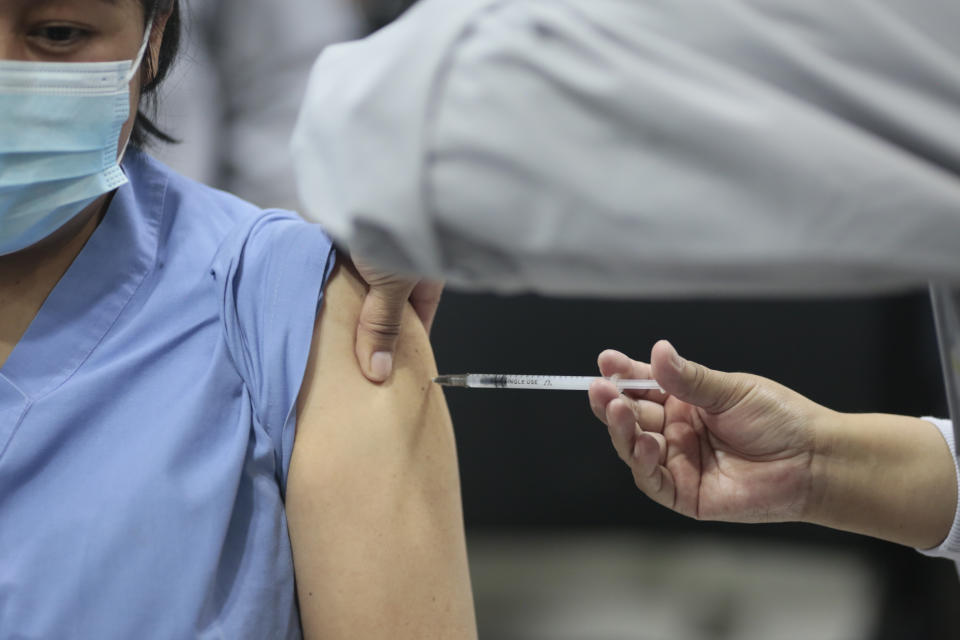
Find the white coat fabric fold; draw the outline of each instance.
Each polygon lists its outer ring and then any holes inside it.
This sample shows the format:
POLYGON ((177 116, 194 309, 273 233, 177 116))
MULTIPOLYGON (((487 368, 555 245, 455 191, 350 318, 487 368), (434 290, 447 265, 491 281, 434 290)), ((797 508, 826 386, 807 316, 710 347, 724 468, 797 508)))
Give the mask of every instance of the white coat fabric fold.
POLYGON ((315 67, 293 144, 305 212, 351 249, 399 269, 448 278, 453 286, 507 292, 529 291, 566 295, 665 295, 859 293, 960 279, 960 5, 930 0, 809 0, 732 0, 718 3, 672 0, 422 0, 399 21, 364 40, 328 48, 315 67))

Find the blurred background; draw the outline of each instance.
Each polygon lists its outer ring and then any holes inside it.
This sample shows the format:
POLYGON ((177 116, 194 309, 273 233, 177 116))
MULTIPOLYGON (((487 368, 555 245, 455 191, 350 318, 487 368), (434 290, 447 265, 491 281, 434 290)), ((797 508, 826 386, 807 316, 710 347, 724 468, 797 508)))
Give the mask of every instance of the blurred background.
MULTIPOLYGON (((447 394, 457 433, 468 540, 480 635, 485 640, 654 640, 789 639, 872 640, 957 637, 960 626, 960 583, 952 563, 869 538, 798 524, 752 526, 694 522, 675 515, 643 497, 612 449, 604 427, 591 415, 585 393, 450 390, 447 394)), ((440 372, 595 374, 598 352, 611 346, 644 360, 655 340, 669 337, 685 356, 717 369, 746 371, 770 377, 837 411, 947 415, 930 310, 925 291, 883 298, 788 300, 597 301, 445 294, 432 338, 440 372)), ((154 150, 157 155, 184 173, 269 207, 298 208, 286 150, 311 65, 325 45, 359 36, 388 23, 412 3, 408 0, 189 0, 186 30, 187 51, 160 96, 160 124, 183 143, 154 150)))

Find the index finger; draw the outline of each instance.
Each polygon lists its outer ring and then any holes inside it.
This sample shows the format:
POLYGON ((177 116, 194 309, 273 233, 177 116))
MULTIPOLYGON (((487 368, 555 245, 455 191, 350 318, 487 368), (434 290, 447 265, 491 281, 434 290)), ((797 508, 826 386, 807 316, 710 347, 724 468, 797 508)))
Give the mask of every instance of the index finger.
MULTIPOLYGON (((652 367, 647 363, 634 360, 619 351, 609 349, 602 352, 598 358, 598 364, 601 375, 605 377, 614 377, 636 379, 653 379, 652 367)), ((630 398, 637 399, 645 399, 661 403, 666 399, 667 395, 661 391, 655 390, 624 390, 623 394, 630 398)))
POLYGON ((410 295, 409 299, 417 315, 421 321, 428 335, 430 334, 434 318, 436 314, 445 285, 443 281, 420 280, 413 289, 410 295))

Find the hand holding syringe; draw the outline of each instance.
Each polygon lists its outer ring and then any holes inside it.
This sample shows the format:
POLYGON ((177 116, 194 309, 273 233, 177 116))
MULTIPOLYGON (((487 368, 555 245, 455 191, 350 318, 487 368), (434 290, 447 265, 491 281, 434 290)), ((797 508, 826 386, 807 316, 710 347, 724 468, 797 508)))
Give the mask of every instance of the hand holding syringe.
POLYGON ((663 390, 654 379, 638 379, 604 378, 597 376, 514 375, 508 374, 469 374, 445 375, 435 377, 432 381, 443 386, 470 388, 528 389, 551 390, 589 390, 591 383, 599 379, 607 379, 617 385, 618 390, 663 390))

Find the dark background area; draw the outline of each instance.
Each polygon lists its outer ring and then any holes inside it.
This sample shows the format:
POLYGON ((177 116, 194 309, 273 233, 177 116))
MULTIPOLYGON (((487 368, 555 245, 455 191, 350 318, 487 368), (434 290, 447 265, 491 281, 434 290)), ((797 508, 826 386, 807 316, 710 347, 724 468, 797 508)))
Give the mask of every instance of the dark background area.
MULTIPOLYGON (((879 412, 945 416, 947 412, 929 302, 924 293, 863 299, 614 302, 576 299, 556 300, 533 297, 469 296, 447 292, 432 334, 441 373, 488 372, 595 375, 596 355, 605 348, 616 348, 645 361, 656 339, 669 338, 686 357, 718 369, 749 372, 770 377, 831 408, 849 412, 879 412)), ((786 540, 865 553, 885 578, 879 638, 947 638, 960 626, 960 584, 952 562, 928 558, 911 549, 860 536, 802 524, 742 525, 697 522, 680 517, 648 500, 635 489, 630 474, 614 454, 604 427, 591 415, 585 393, 495 390, 449 390, 447 394, 457 433, 467 530, 639 530, 786 540)))

